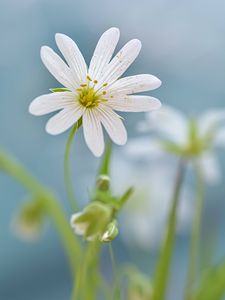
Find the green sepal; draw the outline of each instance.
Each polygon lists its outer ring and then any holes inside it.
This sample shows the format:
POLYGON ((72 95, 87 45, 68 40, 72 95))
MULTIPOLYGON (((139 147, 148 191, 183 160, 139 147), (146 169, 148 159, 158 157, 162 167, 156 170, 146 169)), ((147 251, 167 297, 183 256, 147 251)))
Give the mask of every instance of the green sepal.
POLYGON ((50 91, 54 93, 55 92, 72 92, 67 88, 51 88, 50 91))

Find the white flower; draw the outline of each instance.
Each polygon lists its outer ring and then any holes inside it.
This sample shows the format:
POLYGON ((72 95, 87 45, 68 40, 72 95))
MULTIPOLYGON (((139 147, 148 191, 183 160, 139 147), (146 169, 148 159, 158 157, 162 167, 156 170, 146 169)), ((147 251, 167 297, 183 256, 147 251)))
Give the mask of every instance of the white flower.
POLYGON ((165 106, 159 111, 151 114, 146 114, 146 120, 141 122, 138 126, 139 130, 143 132, 151 131, 157 134, 157 137, 144 137, 135 139, 129 143, 127 149, 128 153, 137 156, 155 155, 156 156, 160 155, 166 151, 175 153, 189 157, 193 157, 197 158, 199 163, 202 168, 203 174, 207 182, 212 183, 218 182, 220 178, 220 169, 216 157, 212 151, 218 146, 225 147, 225 126, 222 126, 223 121, 225 121, 225 109, 214 109, 204 113, 197 118, 188 118, 181 112, 169 106, 165 106))
POLYGON ((97 45, 88 68, 82 55, 79 49, 74 41, 66 35, 57 33, 55 37, 57 45, 65 59, 66 63, 50 48, 45 46, 41 48, 41 57, 44 64, 50 72, 67 90, 63 92, 57 92, 41 96, 34 99, 29 108, 30 113, 37 116, 47 114, 56 111, 60 111, 48 121, 46 128, 47 132, 54 135, 59 134, 65 131, 78 121, 82 116, 84 137, 87 144, 90 149, 96 156, 100 156, 104 150, 104 140, 102 126, 106 129, 111 139, 117 144, 122 145, 126 143, 127 137, 127 133, 120 116, 113 111, 130 112, 144 112, 154 110, 160 107, 160 101, 153 97, 141 95, 130 95, 140 92, 156 89, 161 85, 161 81, 154 76, 146 74, 131 76, 119 79, 137 57, 141 48, 141 42, 136 39, 129 41, 117 54, 111 61, 111 59, 119 38, 119 30, 116 28, 111 28, 102 35, 97 45))
MULTIPOLYGON (((112 165, 112 181, 113 189, 119 194, 130 185, 134 186, 134 192, 122 209, 120 214, 121 220, 119 224, 120 230, 120 235, 126 243, 130 246, 134 245, 139 248, 145 250, 150 248, 157 249, 164 237, 165 230, 167 225, 167 219, 171 204, 173 187, 175 176, 175 171, 168 160, 162 158, 149 160, 140 161, 136 163, 125 157, 116 154, 114 157, 115 162, 112 165)), ((187 187, 183 187, 178 209, 178 220, 177 229, 180 234, 185 232, 191 220, 192 198, 187 187)))

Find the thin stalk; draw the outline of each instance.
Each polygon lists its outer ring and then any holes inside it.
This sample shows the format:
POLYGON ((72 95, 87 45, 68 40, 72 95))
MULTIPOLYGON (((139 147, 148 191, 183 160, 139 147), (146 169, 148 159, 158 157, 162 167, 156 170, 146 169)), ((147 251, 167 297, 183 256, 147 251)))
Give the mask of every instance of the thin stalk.
POLYGON ((89 242, 86 247, 86 249, 81 260, 77 273, 75 278, 73 291, 72 294, 72 300, 95 300, 96 298, 97 287, 99 278, 99 274, 98 265, 100 254, 101 244, 98 242, 89 242))
POLYGON ((109 250, 110 256, 112 267, 112 271, 113 277, 112 275, 113 283, 113 287, 112 300, 119 300, 120 298, 120 291, 119 284, 117 276, 117 267, 115 259, 113 250, 112 245, 113 244, 109 243, 109 250))
POLYGON ((113 143, 109 142, 108 143, 106 146, 105 152, 103 157, 99 168, 98 175, 108 175, 109 177, 110 170, 110 166, 112 151, 112 144, 113 143))
POLYGON ((199 243, 201 229, 202 215, 204 203, 204 182, 201 170, 196 162, 195 166, 196 178, 196 196, 194 214, 192 226, 191 240, 190 245, 190 250, 189 259, 188 270, 186 286, 185 294, 185 298, 186 300, 190 299, 192 290, 192 287, 195 280, 195 275, 196 275, 198 259, 199 243))
POLYGON ((65 248, 71 267, 73 275, 76 271, 76 269, 81 253, 81 248, 79 242, 69 226, 69 221, 66 217, 61 206, 57 200, 54 195, 49 195, 45 202, 45 206, 47 214, 51 217, 60 236, 65 248))
POLYGON ((169 216, 168 221, 167 230, 164 242, 162 246, 159 258, 157 263, 155 275, 154 280, 154 293, 153 300, 161 300, 165 299, 165 297, 168 281, 169 276, 172 257, 174 245, 176 232, 177 212, 178 203, 185 172, 185 161, 182 159, 180 159, 178 166, 176 178, 174 188, 169 216))
POLYGON ((80 300, 81 298, 81 287, 82 283, 83 271, 84 267, 85 259, 84 260, 85 254, 81 261, 76 273, 74 281, 74 285, 72 293, 72 300, 80 300))
POLYGON ((73 182, 71 174, 71 165, 70 161, 71 149, 75 134, 81 125, 82 124, 78 121, 73 127, 69 135, 66 145, 64 159, 64 171, 65 185, 68 198, 71 207, 73 211, 77 211, 78 210, 78 206, 76 198, 74 194, 73 186, 73 182))
POLYGON ((55 196, 34 177, 18 162, 14 160, 10 157, 4 152, 0 150, 0 169, 7 173, 11 176, 27 189, 33 196, 43 200, 43 206, 46 212, 52 219, 58 231, 65 248, 70 264, 73 273, 78 262, 81 251, 81 249, 78 241, 74 235, 69 225, 69 223, 63 212, 63 210, 55 196))

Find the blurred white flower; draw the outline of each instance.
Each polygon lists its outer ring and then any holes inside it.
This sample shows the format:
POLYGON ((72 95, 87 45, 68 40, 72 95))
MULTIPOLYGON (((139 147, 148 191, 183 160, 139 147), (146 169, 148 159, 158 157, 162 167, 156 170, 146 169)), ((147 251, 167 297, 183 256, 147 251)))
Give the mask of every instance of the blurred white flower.
MULTIPOLYGON (((134 192, 121 211, 120 215, 121 219, 119 223, 121 236, 130 246, 133 245, 142 249, 157 248, 162 240, 165 232, 167 219, 171 204, 173 187, 175 175, 175 170, 168 162, 168 160, 158 159, 151 160, 150 164, 145 160, 142 165, 140 162, 135 163, 128 159, 116 154, 114 158, 115 162, 112 165, 112 182, 113 188, 117 193, 121 193, 127 186, 134 185, 134 192)), ((187 228, 191 219, 192 198, 188 190, 184 187, 182 191, 178 209, 178 222, 177 227, 178 233, 184 232, 187 228)))
POLYGON ((129 41, 117 54, 111 61, 111 59, 119 39, 119 30, 116 28, 111 28, 102 35, 97 45, 88 68, 80 51, 75 42, 66 35, 57 33, 55 37, 57 45, 66 60, 67 64, 50 48, 46 46, 41 48, 41 57, 44 64, 50 72, 66 89, 60 89, 56 92, 38 97, 30 104, 29 111, 34 115, 42 115, 61 110, 47 122, 46 128, 47 132, 54 135, 62 133, 73 125, 82 117, 84 135, 86 143, 95 156, 100 156, 104 150, 104 140, 102 126, 103 125, 112 140, 117 144, 122 145, 126 143, 127 137, 127 133, 120 116, 113 111, 130 112, 143 112, 155 110, 161 106, 160 101, 153 97, 141 95, 131 95, 133 94, 155 89, 161 85, 161 81, 154 76, 146 74, 131 76, 120 79, 120 77, 134 61, 140 52, 141 46, 141 42, 136 39, 129 41))
POLYGON ((225 120, 225 109, 212 109, 202 114, 197 118, 188 118, 181 112, 169 106, 165 106, 159 111, 151 114, 146 114, 146 120, 139 123, 137 128, 142 132, 150 132, 154 133, 154 136, 146 136, 131 140, 127 147, 127 153, 137 156, 158 156, 166 152, 177 154, 189 158, 197 158, 198 162, 202 169, 205 180, 209 183, 215 183, 219 181, 220 177, 220 169, 216 157, 212 151, 217 147, 225 147, 225 125, 222 124, 225 120))

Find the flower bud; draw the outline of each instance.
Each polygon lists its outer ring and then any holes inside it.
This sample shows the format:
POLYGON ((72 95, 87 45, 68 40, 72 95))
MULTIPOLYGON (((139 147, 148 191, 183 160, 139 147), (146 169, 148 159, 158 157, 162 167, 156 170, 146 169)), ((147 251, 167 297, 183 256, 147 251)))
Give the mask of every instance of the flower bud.
POLYGON ((119 232, 117 225, 117 221, 115 219, 110 223, 109 223, 106 230, 103 234, 101 238, 101 241, 104 242, 110 242, 115 239, 119 232))
POLYGON ((42 231, 43 226, 44 212, 41 202, 35 199, 36 200, 28 201, 22 205, 19 211, 15 217, 12 222, 12 228, 15 234, 19 237, 28 241, 35 240, 39 237, 42 231))
POLYGON ((137 270, 132 270, 132 271, 129 275, 130 283, 129 281, 128 291, 128 295, 127 299, 130 300, 149 300, 153 299, 152 296, 152 287, 148 277, 137 270))
POLYGON ((105 232, 107 227, 111 220, 112 212, 112 208, 109 206, 105 204, 98 201, 93 201, 81 212, 72 215, 71 220, 71 226, 76 234, 84 236, 84 238, 90 241, 101 239, 102 234, 105 232))
POLYGON ((97 188, 101 191, 108 191, 110 187, 110 180, 109 176, 105 175, 100 175, 97 179, 96 184, 97 188))

